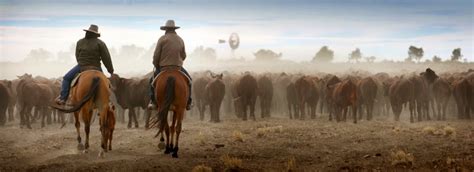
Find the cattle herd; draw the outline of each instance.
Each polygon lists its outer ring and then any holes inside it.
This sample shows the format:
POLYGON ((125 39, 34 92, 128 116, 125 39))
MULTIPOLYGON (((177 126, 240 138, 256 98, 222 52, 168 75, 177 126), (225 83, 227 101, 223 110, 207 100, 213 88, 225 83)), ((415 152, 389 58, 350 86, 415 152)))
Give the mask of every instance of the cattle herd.
MULTIPOLYGON (((304 74, 298 73, 291 74, 285 73, 262 73, 258 74, 250 72, 239 73, 225 72, 218 74, 208 71, 197 72, 193 73, 193 109, 189 114, 201 120, 206 119, 206 114, 210 114, 210 122, 221 122, 221 113, 230 116, 235 116, 243 120, 256 120, 256 112, 260 112, 260 118, 267 118, 274 114, 285 114, 285 118, 294 119, 318 118, 338 121, 346 121, 347 115, 355 123, 364 118, 369 121, 376 115, 392 115, 395 121, 400 120, 400 116, 403 110, 408 114, 410 122, 426 120, 444 120, 448 117, 460 119, 470 119, 474 108, 474 71, 470 70, 462 72, 448 73, 437 73, 428 67, 420 73, 406 72, 402 74, 374 73, 359 71, 337 75, 325 73, 304 74)), ((30 74, 25 74, 13 80, 0 80, 0 126, 19 118, 21 127, 31 128, 31 122, 41 121, 41 127, 54 122, 65 123, 66 115, 49 107, 54 98, 59 94, 61 78, 51 79, 39 76, 34 77, 30 74)), ((123 122, 125 118, 123 114, 128 109, 128 127, 139 127, 140 114, 143 114, 144 124, 146 128, 153 111, 146 109, 150 99, 149 92, 149 81, 151 73, 141 77, 125 78, 115 74, 110 77, 110 86, 118 112, 118 120, 123 122)))

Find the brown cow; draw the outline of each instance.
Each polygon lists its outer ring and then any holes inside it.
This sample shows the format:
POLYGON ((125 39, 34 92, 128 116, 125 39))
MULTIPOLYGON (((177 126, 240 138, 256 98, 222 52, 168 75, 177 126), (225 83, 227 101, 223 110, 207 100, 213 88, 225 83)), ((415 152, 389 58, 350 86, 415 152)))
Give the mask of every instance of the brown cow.
POLYGON ((348 108, 351 107, 354 123, 357 123, 357 101, 358 97, 357 92, 357 87, 351 79, 346 79, 348 80, 343 81, 329 87, 334 87, 332 93, 332 105, 335 113, 336 121, 338 122, 341 120, 345 121, 347 116, 348 108), (342 113, 343 111, 343 117, 342 115, 341 117, 342 113))
MULTIPOLYGON (((341 82, 341 81, 338 77, 334 75, 330 75, 327 80, 325 90, 326 88, 325 95, 325 100, 329 114, 329 120, 332 121, 332 117, 334 114, 334 107, 333 94, 335 87, 336 84, 341 82)), ((321 107, 322 108, 323 104, 321 107)), ((322 110, 321 111, 322 113, 322 110)))
POLYGON ((366 110, 367 116, 367 120, 371 120, 372 118, 374 103, 377 96, 377 92, 378 88, 376 83, 374 79, 372 77, 368 77, 363 79, 358 82, 358 95, 359 115, 359 119, 362 119, 363 112, 363 108, 367 109, 366 110))
POLYGON ((306 104, 307 104, 310 110, 310 115, 313 120, 316 116, 316 108, 319 98, 319 93, 314 81, 313 78, 306 76, 301 76, 295 83, 296 95, 299 111, 300 109, 300 114, 299 118, 303 120, 304 118, 305 120, 305 108, 306 104))
POLYGON ((220 122, 220 108, 225 95, 225 85, 223 81, 222 82, 223 74, 217 75, 215 75, 211 74, 212 78, 213 78, 207 85, 205 89, 205 92, 206 100, 210 107, 211 116, 210 119, 211 122, 220 122))
POLYGON ((293 82, 290 82, 287 87, 286 90, 286 96, 289 116, 292 120, 294 116, 295 119, 298 118, 299 111, 298 106, 297 95, 295 85, 293 82), (293 109, 293 113, 292 115, 292 111, 293 109))
POLYGON ((21 120, 20 125, 26 125, 30 130, 31 128, 30 121, 31 111, 34 106, 39 111, 42 117, 41 127, 44 127, 44 121, 47 115, 50 114, 49 104, 53 99, 53 93, 49 85, 47 84, 40 83, 32 78, 32 75, 26 74, 19 77, 20 81, 17 87, 18 95, 18 102, 20 109, 20 114, 21 120))
POLYGON ((236 86, 236 90, 237 96, 234 100, 237 103, 236 108, 240 108, 241 117, 245 122, 247 119, 247 109, 251 110, 250 111, 250 116, 253 120, 257 120, 255 118, 254 110, 255 112, 255 106, 258 86, 257 81, 254 76, 253 77, 250 73, 246 73, 239 79, 236 86))
POLYGON ((272 103, 273 93, 273 85, 271 79, 267 76, 263 76, 258 79, 258 94, 260 102, 261 110, 261 116, 262 118, 266 117, 270 117, 270 111, 272 103))
MULTIPOLYGON (((116 96, 117 102, 123 109, 129 109, 129 121, 127 127, 131 128, 133 120, 136 129, 139 127, 137 116, 135 108, 140 108, 144 109, 146 114, 145 116, 149 118, 150 111, 147 107, 150 100, 149 89, 150 91, 149 78, 144 77, 140 79, 136 78, 129 79, 123 78, 116 74, 112 74, 112 75, 109 79, 112 86, 112 90, 116 96)), ((145 123, 145 128, 147 128, 148 120, 145 123)))
POLYGON ((2 126, 6 124, 7 118, 6 112, 11 98, 11 95, 8 88, 11 86, 11 81, 7 81, 3 82, 4 81, 0 82, 0 126, 2 126))
POLYGON ((441 78, 434 81, 432 88, 433 94, 433 96, 437 107, 437 111, 438 112, 434 111, 434 116, 437 116, 438 121, 439 120, 445 120, 446 111, 449 99, 451 95, 451 89, 450 85, 446 79, 441 78))
POLYGON ((408 103, 410 112, 410 122, 414 122, 414 118, 415 95, 414 90, 415 92, 414 84, 410 80, 403 78, 398 80, 397 80, 392 83, 389 89, 389 94, 391 106, 394 114, 395 121, 399 121, 399 118, 404 104, 408 103))
POLYGON ((429 111, 429 105, 430 97, 428 83, 420 76, 412 76, 408 79, 413 83, 414 88, 415 104, 416 112, 418 119, 418 121, 422 121, 423 117, 425 117, 429 120, 430 120, 429 111))
POLYGON ((455 99, 457 105, 458 113, 458 118, 461 119, 470 119, 470 105, 472 105, 471 99, 472 93, 472 87, 466 78, 461 78, 463 79, 458 80, 453 83, 453 95, 455 99))
POLYGON ((210 79, 206 76, 195 79, 193 82, 193 90, 194 100, 198 109, 201 121, 204 120, 205 112, 206 105, 208 105, 208 103, 206 99, 206 93, 205 95, 206 89, 206 85, 209 83, 210 79))

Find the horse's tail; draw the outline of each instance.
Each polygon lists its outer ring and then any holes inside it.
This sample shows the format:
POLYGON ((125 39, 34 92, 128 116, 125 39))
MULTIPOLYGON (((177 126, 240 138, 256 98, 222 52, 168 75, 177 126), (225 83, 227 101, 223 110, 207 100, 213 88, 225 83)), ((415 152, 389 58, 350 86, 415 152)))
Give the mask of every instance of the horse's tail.
POLYGON ((166 82, 165 89, 165 94, 164 101, 162 105, 159 105, 161 108, 158 114, 158 116, 159 130, 157 134, 155 135, 157 136, 163 131, 164 127, 168 121, 167 122, 168 113, 169 109, 175 98, 175 84, 176 78, 172 76, 169 76, 166 82))
POLYGON ((66 113, 70 113, 78 111, 83 105, 95 95, 99 86, 100 82, 99 83, 100 79, 99 77, 94 77, 92 80, 91 88, 89 91, 78 104, 74 105, 72 108, 68 109, 64 109, 57 107, 53 107, 55 108, 62 112, 66 113))

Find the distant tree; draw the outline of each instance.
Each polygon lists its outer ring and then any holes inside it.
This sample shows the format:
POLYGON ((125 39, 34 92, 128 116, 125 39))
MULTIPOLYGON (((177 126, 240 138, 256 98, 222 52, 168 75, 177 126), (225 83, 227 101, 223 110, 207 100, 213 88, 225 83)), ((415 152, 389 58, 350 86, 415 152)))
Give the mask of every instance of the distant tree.
POLYGON ((191 54, 190 56, 195 57, 197 59, 213 61, 215 61, 217 57, 216 52, 213 48, 206 48, 202 46, 197 46, 191 54))
POLYGON ((408 51, 408 55, 410 62, 413 59, 417 61, 418 62, 420 62, 421 58, 423 57, 424 53, 423 49, 421 48, 422 47, 418 48, 414 46, 410 46, 408 51))
POLYGON ((375 61, 376 57, 375 56, 371 56, 369 57, 365 57, 366 62, 371 63, 373 63, 375 61))
POLYGON ((29 62, 42 62, 54 60, 53 54, 50 52, 44 49, 40 48, 41 49, 34 49, 30 51, 27 55, 27 56, 24 60, 24 61, 29 62))
POLYGON ((434 57, 433 55, 432 61, 436 63, 438 63, 442 61, 443 60, 439 57, 435 55, 434 57))
POLYGON ((461 48, 457 48, 452 51, 451 61, 457 61, 461 60, 461 59, 463 55, 461 53, 461 48))
POLYGON ((359 48, 357 48, 349 54, 349 61, 354 61, 358 63, 359 61, 362 57, 362 53, 361 53, 359 48))
POLYGON ((315 55, 312 60, 314 62, 331 62, 334 58, 334 52, 327 47, 328 46, 323 46, 315 55))
POLYGON ((260 50, 255 53, 254 52, 255 60, 260 61, 273 61, 281 59, 282 53, 275 53, 274 51, 267 49, 269 50, 264 49, 260 49, 260 50))

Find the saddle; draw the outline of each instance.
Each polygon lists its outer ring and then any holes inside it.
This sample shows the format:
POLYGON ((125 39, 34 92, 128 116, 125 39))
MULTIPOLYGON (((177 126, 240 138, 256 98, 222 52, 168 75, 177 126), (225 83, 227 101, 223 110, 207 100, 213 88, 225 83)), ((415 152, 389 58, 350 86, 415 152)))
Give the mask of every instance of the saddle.
POLYGON ((164 71, 175 70, 180 72, 181 74, 181 75, 185 76, 185 77, 187 80, 188 84, 190 84, 191 80, 182 70, 181 72, 181 67, 179 66, 163 66, 165 67, 161 67, 161 69, 160 73, 157 74, 153 79, 151 84, 153 87, 157 79, 164 71))
POLYGON ((71 88, 72 88, 77 85, 79 79, 82 73, 78 73, 71 82, 70 87, 71 88))

